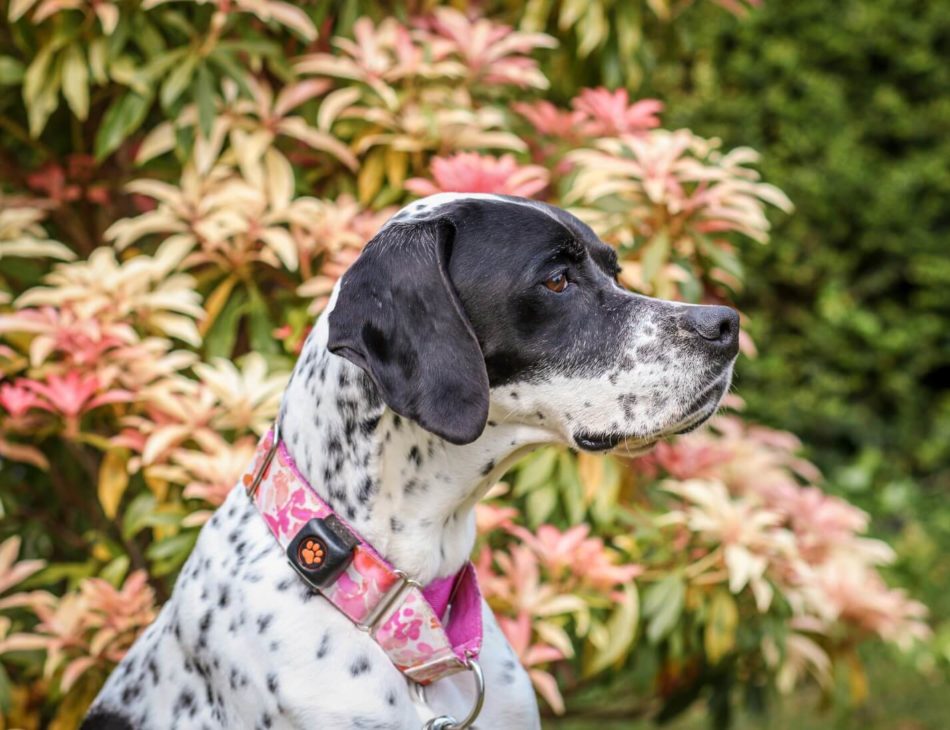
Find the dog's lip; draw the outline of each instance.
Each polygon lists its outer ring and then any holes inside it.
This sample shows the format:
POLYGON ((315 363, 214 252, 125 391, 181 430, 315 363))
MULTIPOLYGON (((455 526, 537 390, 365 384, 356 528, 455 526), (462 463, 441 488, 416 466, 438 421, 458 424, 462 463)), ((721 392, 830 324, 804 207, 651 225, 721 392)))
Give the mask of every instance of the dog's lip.
POLYGON ((595 434, 587 432, 580 432, 574 434, 573 438, 578 447, 587 451, 606 451, 615 448, 618 444, 624 440, 624 435, 620 433, 607 433, 595 434))
POLYGON ((653 434, 642 436, 619 433, 602 433, 578 432, 573 434, 574 441, 578 448, 586 451, 597 452, 615 451, 621 455, 639 455, 652 449, 658 441, 669 436, 685 434, 701 426, 715 413, 723 393, 721 387, 728 377, 728 371, 724 371, 711 382, 702 388, 699 395, 691 404, 691 409, 684 417, 670 426, 653 434))
POLYGON ((662 435, 643 437, 637 437, 627 434, 619 433, 601 433, 579 432, 573 435, 574 442, 581 450, 595 452, 604 452, 617 450, 625 453, 646 451, 653 447, 662 435))

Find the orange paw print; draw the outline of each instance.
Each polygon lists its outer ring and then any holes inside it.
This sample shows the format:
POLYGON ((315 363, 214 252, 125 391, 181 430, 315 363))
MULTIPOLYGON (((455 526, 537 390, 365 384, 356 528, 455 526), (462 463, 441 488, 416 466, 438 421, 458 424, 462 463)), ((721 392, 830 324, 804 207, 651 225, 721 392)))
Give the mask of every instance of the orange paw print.
POLYGON ((298 548, 298 556, 301 563, 304 567, 314 568, 318 566, 323 562, 325 554, 324 549, 321 543, 315 539, 308 538, 302 542, 298 548))

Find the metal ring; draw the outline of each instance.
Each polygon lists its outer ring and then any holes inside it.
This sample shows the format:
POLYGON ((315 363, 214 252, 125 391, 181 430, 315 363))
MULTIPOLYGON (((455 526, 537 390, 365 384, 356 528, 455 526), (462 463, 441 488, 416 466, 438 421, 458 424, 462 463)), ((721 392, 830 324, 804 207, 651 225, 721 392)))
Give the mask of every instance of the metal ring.
MULTIPOLYGON (((485 693, 484 677, 479 664, 474 658, 466 655, 465 668, 474 674, 476 686, 476 699, 471 711, 465 719, 459 722, 450 716, 440 716, 430 719, 424 726, 424 730, 465 730, 473 725, 479 715, 484 703, 485 693)), ((416 694, 425 702, 425 688, 417 684, 416 694)))
POLYGON ((452 730, 464 730, 472 725, 479 715, 484 703, 485 693, 485 686, 483 673, 477 661, 471 657, 466 657, 466 668, 474 674, 476 685, 476 700, 474 705, 468 716, 462 721, 453 727, 452 730))
POLYGON ((260 467, 255 474, 252 482, 246 489, 246 493, 249 498, 253 500, 266 472, 278 450, 280 444, 279 423, 279 419, 276 419, 272 428, 273 441, 271 446, 266 454, 260 467))

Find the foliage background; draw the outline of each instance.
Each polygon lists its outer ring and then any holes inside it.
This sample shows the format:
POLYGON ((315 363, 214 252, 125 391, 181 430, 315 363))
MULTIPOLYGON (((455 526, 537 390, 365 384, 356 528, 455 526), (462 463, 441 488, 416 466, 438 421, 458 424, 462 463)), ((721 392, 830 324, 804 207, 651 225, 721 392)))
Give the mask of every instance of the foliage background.
MULTIPOLYGON (((792 625, 790 608, 778 599, 762 612, 749 585, 733 585, 723 571, 678 593, 680 570, 667 548, 683 535, 659 516, 691 503, 668 499, 693 476, 680 460, 694 455, 685 439, 656 463, 575 461, 567 452, 545 451, 506 480, 513 489, 481 514, 495 536, 480 549, 491 596, 549 708, 567 699, 564 728, 676 714, 680 724, 760 726, 800 726, 803 703, 816 726, 939 727, 949 711, 941 691, 950 657, 948 463, 950 400, 947 395, 950 260, 946 254, 950 145, 940 125, 949 115, 947 64, 950 12, 942 4, 893 0, 766 2, 491 2, 459 6, 526 31, 546 31, 559 45, 532 36, 495 56, 499 38, 462 32, 462 69, 469 97, 418 71, 434 57, 413 58, 383 80, 406 103, 393 118, 388 92, 312 54, 331 50, 330 37, 354 37, 358 17, 428 18, 436 3, 324 2, 296 9, 277 3, 59 3, 8 2, 0 35, 0 246, 0 348, 5 395, 0 480, 4 523, 0 537, 21 536, 1 551, 0 703, 11 724, 70 727, 108 669, 166 593, 206 511, 244 465, 254 431, 267 421, 298 343, 329 285, 395 203, 454 183, 540 196, 583 207, 622 250, 627 284, 666 295, 737 302, 751 337, 739 366, 737 392, 747 404, 742 417, 801 435, 805 454, 826 472, 822 485, 868 510, 871 530, 898 550, 886 577, 928 603, 933 635, 904 654, 868 642, 867 614, 844 615, 812 635, 831 661, 828 677, 801 681, 791 701, 780 698, 781 664, 769 665, 764 639, 783 644, 792 625), (759 150, 763 178, 789 195, 797 210, 760 218, 763 199, 784 203, 763 187, 747 197, 753 216, 699 250, 703 229, 687 219, 685 238, 671 241, 628 211, 672 213, 673 194, 643 209, 642 179, 623 178, 626 209, 585 192, 597 182, 596 145, 624 131, 660 151, 666 138, 648 132, 656 125, 759 150), (73 360, 64 344, 28 367, 24 356, 44 337, 76 336, 76 321, 50 331, 24 324, 25 293, 63 315, 78 306, 100 324, 136 330, 131 351, 103 358, 121 369, 144 357, 154 370, 121 375, 73 360), (136 274, 127 262, 162 259, 158 251, 212 194, 217 229, 203 230, 185 265, 165 248, 172 265, 136 274), (36 288, 63 252, 58 241, 87 262, 96 246, 116 247, 122 268, 99 257, 68 297, 62 280, 44 295, 36 288), (586 131, 541 129, 529 113, 493 110, 540 99, 586 114, 586 131), (200 134, 225 118, 232 124, 218 187, 201 182, 222 149, 201 149, 200 134), (599 570, 587 571, 545 558, 579 540, 599 570), (530 599, 530 624, 520 622, 527 597, 511 589, 539 570, 541 594, 530 599), (625 87, 646 106, 581 90, 625 87), (97 382, 55 380, 68 372, 96 373, 97 382), (195 441, 168 434, 181 424, 204 435, 195 441), (451 163, 451 153, 468 148, 484 156, 451 163), (635 575, 637 603, 617 593, 635 575), (570 530, 578 522, 594 523, 592 539, 570 530), (565 166, 589 167, 584 186, 565 166), (236 157, 243 148, 280 155, 236 157), (238 371, 213 360, 238 359, 238 371)), ((769 453, 775 479, 800 485, 818 481, 790 440, 726 420, 701 446, 730 459, 700 477, 727 484, 731 493, 716 509, 741 509, 762 484, 739 487, 769 453)), ((841 545, 856 546, 862 520, 835 501, 813 503, 845 523, 841 545)), ((694 529, 689 539, 699 563, 726 541, 694 529)), ((913 604, 890 601, 884 615, 913 630, 913 604)), ((891 595, 869 582, 867 592, 884 602, 891 595)), ((802 541, 802 528, 786 515, 788 529, 802 541)), ((766 573, 781 596, 790 586, 766 573)))

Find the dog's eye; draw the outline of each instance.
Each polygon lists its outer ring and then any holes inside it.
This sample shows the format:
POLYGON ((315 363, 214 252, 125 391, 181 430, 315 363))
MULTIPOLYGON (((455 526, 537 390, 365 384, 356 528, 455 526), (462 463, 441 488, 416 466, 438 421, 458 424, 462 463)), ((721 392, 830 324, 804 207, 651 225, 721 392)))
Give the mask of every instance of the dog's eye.
POLYGON ((567 286, 568 280, 564 273, 560 273, 547 279, 544 283, 547 288, 557 293, 563 292, 567 286))

